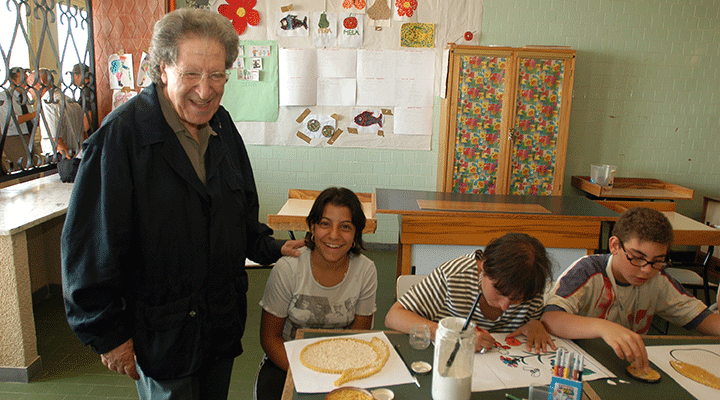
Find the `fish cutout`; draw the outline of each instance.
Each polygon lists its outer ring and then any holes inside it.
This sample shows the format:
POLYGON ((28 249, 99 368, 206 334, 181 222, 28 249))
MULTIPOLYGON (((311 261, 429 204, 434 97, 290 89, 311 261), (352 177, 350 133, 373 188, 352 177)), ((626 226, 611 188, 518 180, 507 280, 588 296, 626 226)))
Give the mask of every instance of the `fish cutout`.
POLYGON ((304 17, 302 21, 298 19, 297 15, 288 14, 287 16, 280 20, 280 28, 284 30, 294 30, 303 27, 306 29, 308 28, 307 21, 307 16, 304 17))
POLYGON ((373 117, 373 112, 369 111, 365 111, 355 116, 354 121, 357 125, 361 126, 366 127, 370 126, 374 124, 378 124, 381 128, 383 125, 383 118, 382 114, 378 117, 373 117))

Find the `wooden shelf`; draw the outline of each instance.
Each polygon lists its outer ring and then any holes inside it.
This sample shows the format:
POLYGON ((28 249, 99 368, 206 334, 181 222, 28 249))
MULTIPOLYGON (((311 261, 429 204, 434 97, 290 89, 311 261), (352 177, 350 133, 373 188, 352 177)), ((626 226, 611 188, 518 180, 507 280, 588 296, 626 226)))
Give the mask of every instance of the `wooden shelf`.
POLYGON ((618 198, 635 199, 658 200, 670 200, 693 199, 694 195, 694 190, 677 185, 665 182, 657 179, 643 178, 615 178, 613 188, 604 188, 596 184, 591 182, 589 176, 572 176, 571 185, 593 196, 600 198, 618 198))

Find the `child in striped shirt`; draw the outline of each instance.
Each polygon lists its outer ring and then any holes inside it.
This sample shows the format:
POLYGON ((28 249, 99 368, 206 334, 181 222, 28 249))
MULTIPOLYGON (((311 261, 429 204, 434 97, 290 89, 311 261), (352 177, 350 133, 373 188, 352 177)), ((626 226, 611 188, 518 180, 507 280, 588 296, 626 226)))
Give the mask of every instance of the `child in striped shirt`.
POLYGON ((471 319, 480 329, 476 330, 476 351, 493 348, 495 340, 488 332, 510 332, 509 338, 519 335, 527 336, 527 351, 546 352, 548 347, 555 349, 555 344, 543 325, 539 320, 543 311, 543 295, 546 284, 551 276, 550 262, 544 247, 535 237, 521 233, 509 233, 493 240, 485 249, 450 260, 441 265, 423 280, 413 286, 390 308, 385 320, 386 327, 408 333, 413 325, 424 324, 429 325, 433 341, 437 324, 442 318, 450 316, 466 319, 476 298, 481 297, 471 319))

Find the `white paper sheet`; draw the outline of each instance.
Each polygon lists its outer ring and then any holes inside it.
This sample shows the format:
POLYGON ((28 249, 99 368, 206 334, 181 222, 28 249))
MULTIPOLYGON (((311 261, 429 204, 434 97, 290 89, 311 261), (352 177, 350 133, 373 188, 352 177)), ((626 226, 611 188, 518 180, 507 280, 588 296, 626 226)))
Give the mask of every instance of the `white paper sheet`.
POLYGON ((431 135, 432 131, 433 115, 433 108, 431 107, 424 108, 420 107, 395 107, 394 116, 394 125, 393 130, 395 134, 404 135, 431 135))
MULTIPOLYGON (((474 370, 472 384, 472 391, 477 392, 519 387, 526 387, 532 384, 537 385, 549 385, 552 376, 551 367, 556 351, 538 354, 526 352, 525 336, 516 337, 523 343, 519 346, 512 346, 508 349, 500 349, 496 348, 484 354, 476 353, 474 363, 474 370)), ((593 380, 616 377, 611 372, 578 346, 571 341, 553 337, 556 346, 585 356, 585 373, 582 380, 593 380)), ((492 335, 501 344, 507 346, 505 340, 506 334, 493 333, 492 335)))
MULTIPOLYGON (((328 392, 336 388, 333 382, 339 378, 340 374, 330 374, 317 372, 306 367, 300 361, 300 353, 305 346, 320 340, 328 339, 326 336, 321 338, 303 339, 285 342, 285 346, 296 391, 300 393, 321 393, 328 392)), ((390 350, 390 357, 380 372, 367 378, 349 382, 348 385, 365 388, 382 387, 415 382, 409 372, 390 342, 383 332, 376 332, 341 336, 334 336, 332 338, 349 337, 370 342, 374 336, 386 342, 390 350)))
POLYGON ((355 78, 357 67, 357 51, 353 49, 344 49, 335 48, 331 49, 317 49, 317 76, 324 78, 355 78))
POLYGON ((317 106, 352 106, 355 104, 356 90, 356 80, 353 78, 318 78, 317 85, 317 106))
POLYGON ((715 389, 701 384, 692 380, 677 372, 670 364, 670 360, 678 360, 698 366, 716 375, 720 375, 720 344, 714 345, 682 345, 648 346, 646 347, 648 354, 649 360, 671 377, 681 386, 698 399, 716 399, 720 398, 720 390, 715 389))
POLYGON ((279 102, 280 106, 307 105, 315 105, 317 100, 317 86, 316 49, 279 49, 279 102))

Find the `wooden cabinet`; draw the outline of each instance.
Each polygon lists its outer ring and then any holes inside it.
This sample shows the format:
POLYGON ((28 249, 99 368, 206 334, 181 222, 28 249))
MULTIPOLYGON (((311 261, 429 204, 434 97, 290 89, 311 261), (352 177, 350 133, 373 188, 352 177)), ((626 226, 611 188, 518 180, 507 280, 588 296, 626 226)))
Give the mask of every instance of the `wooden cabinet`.
POLYGON ((438 190, 449 192, 494 194, 562 195, 562 190, 574 72, 575 51, 567 48, 541 47, 512 48, 508 47, 459 46, 452 45, 449 49, 447 95, 443 102, 438 170, 438 190))

